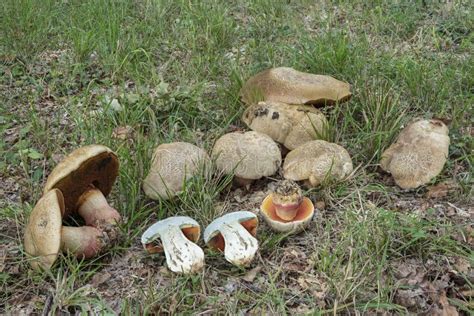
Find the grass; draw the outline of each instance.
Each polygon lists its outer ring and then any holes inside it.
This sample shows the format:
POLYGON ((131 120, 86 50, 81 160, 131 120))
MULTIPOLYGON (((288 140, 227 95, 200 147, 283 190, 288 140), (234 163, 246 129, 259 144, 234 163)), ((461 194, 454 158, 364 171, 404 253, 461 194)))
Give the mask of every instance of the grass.
MULTIPOLYGON (((445 213, 450 203, 465 210, 472 206, 472 130, 474 21, 470 2, 352 1, 176 1, 162 0, 108 1, 104 0, 64 1, 4 0, 0 6, 0 117, 0 177, 5 186, 0 192, 0 238, 4 246, 0 276, 0 310, 13 313, 20 308, 37 313, 45 309, 56 312, 189 313, 311 313, 318 314, 387 312, 391 313, 422 312, 421 307, 404 307, 395 299, 400 281, 393 272, 393 263, 413 259, 425 266, 434 261, 442 274, 453 258, 462 257, 473 263, 468 224, 464 218, 439 216, 437 202, 445 213), (191 215, 205 227, 219 213, 242 208, 235 200, 229 177, 206 179, 198 176, 188 183, 185 192, 172 201, 149 201, 141 189, 155 146, 163 142, 188 141, 210 151, 215 140, 229 130, 244 127, 239 118, 243 111, 237 92, 250 75, 272 66, 290 66, 302 71, 332 75, 351 84, 354 96, 349 102, 322 109, 330 121, 327 138, 347 148, 357 169, 350 180, 309 191, 307 195, 328 205, 305 234, 290 237, 273 234, 264 224, 260 230, 261 253, 254 264, 264 267, 252 283, 240 279, 247 272, 228 266, 220 254, 207 254, 207 267, 199 276, 174 276, 160 269, 164 259, 146 256, 139 248, 139 236, 152 221, 176 214, 191 215), (75 148, 92 142, 107 145, 117 153, 121 163, 120 176, 108 201, 124 215, 123 242, 99 258, 87 262, 63 256, 49 273, 30 272, 22 244, 23 228, 36 201, 41 197, 43 183, 60 158, 75 148), (435 182, 451 179, 460 184, 459 190, 419 211, 425 188, 404 193, 385 180, 376 168, 382 151, 393 141, 402 126, 417 117, 437 117, 449 122, 451 141, 448 163, 435 182), (93 275, 111 273, 110 286, 92 284, 93 275), (129 126, 132 132, 123 139, 111 137, 117 128, 129 126), (298 262, 307 275, 287 269, 289 263, 298 262), (397 201, 410 200, 409 211, 398 210, 397 201), (116 98, 123 110, 113 111, 110 101, 116 98), (292 248, 307 259, 293 257, 292 248), (134 255, 118 269, 129 253, 134 255)), ((461 311, 472 309, 472 298, 451 296, 459 289, 452 288, 449 294, 461 311)), ((266 179, 255 184, 248 196, 265 187, 266 179)), ((257 202, 244 202, 255 207, 257 202)))

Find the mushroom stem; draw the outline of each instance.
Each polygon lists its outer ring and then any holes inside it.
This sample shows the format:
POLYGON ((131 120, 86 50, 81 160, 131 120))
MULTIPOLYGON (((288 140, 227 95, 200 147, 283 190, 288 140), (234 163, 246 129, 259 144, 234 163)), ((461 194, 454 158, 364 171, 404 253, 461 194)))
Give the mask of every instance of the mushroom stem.
POLYGON ((105 225, 114 225, 118 223, 121 219, 121 217, 117 210, 116 210, 109 205, 101 191, 96 188, 92 187, 84 192, 81 196, 78 201, 78 212, 82 217, 85 221, 87 225, 99 228, 105 225))
MULTIPOLYGON (((204 264, 204 252, 200 247, 187 238, 179 227, 175 226, 170 226, 160 235, 162 246, 164 250, 168 267, 171 271, 179 273, 193 273, 201 270, 204 264)), ((146 244, 145 249, 150 249, 146 244)))
POLYGON ((236 176, 234 176, 234 184, 238 187, 245 187, 247 190, 250 186, 254 181, 253 179, 246 179, 236 176))
POLYGON ((90 226, 74 227, 63 226, 61 230, 61 250, 65 252, 69 252, 80 258, 92 258, 101 252, 107 241, 107 236, 98 229, 90 226))
POLYGON ((220 231, 225 241, 225 245, 224 252, 226 260, 238 266, 245 266, 251 263, 258 248, 258 240, 250 234, 239 222, 229 222, 222 225, 220 231))
POLYGON ((290 221, 294 219, 296 216, 300 207, 301 203, 283 204, 279 204, 273 203, 277 216, 286 221, 290 221))

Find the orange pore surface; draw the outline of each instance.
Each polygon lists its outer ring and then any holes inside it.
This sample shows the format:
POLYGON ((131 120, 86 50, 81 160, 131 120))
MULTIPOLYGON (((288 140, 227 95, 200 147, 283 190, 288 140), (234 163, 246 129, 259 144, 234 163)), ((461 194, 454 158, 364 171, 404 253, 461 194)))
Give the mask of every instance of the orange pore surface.
MULTIPOLYGON (((224 251, 225 247, 225 241, 221 233, 217 233, 208 243, 209 247, 215 249, 217 249, 221 251, 224 251)), ((257 217, 249 220, 240 223, 251 235, 255 237, 257 232, 258 221, 257 217)))
POLYGON ((314 210, 313 204, 309 198, 304 197, 295 217, 292 220, 288 221, 282 219, 276 214, 276 210, 273 204, 271 194, 264 199, 261 206, 261 210, 270 218, 275 221, 283 222, 284 223, 303 220, 310 216, 314 210))

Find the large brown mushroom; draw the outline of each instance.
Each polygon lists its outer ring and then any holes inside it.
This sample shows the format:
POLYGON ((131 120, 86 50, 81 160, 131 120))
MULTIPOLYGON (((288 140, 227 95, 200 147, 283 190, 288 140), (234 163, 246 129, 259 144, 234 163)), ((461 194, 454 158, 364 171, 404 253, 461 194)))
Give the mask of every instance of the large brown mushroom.
POLYGON ((306 73, 287 67, 281 67, 277 68, 271 68, 256 74, 247 81, 240 90, 240 95, 244 103, 251 106, 259 101, 270 101, 281 102, 291 104, 318 104, 343 102, 351 98, 350 85, 346 83, 329 76, 306 73))
POLYGON ((175 143, 162 144, 157 147, 153 155, 151 168, 143 183, 143 189, 146 195, 153 199, 167 199, 174 196, 183 189, 183 186, 186 181, 197 174, 201 169, 199 168, 205 168, 204 172, 207 174, 207 169, 210 165, 210 158, 204 150, 192 144, 183 142, 173 142, 175 143))
POLYGON ((412 123, 403 129, 396 140, 382 155, 380 163, 382 169, 392 174, 395 181, 401 188, 408 189, 415 188, 427 183, 441 172, 447 159, 450 140, 447 126, 439 120, 432 119, 430 120, 420 120, 412 123))
POLYGON ((97 228, 88 226, 78 227, 70 227, 62 225, 62 220, 65 210, 65 206, 63 196, 60 190, 56 189, 52 189, 46 193, 37 203, 32 211, 27 225, 25 230, 24 241, 25 252, 31 256, 30 264, 36 270, 41 268, 48 269, 54 264, 60 251, 69 252, 80 258, 90 258, 96 256, 102 249, 108 241, 107 235, 102 232, 97 228))
POLYGON ((335 180, 342 180, 353 171, 353 167, 351 158, 348 152, 341 146, 337 144, 328 142, 321 140, 315 140, 306 143, 289 152, 285 159, 283 166, 283 174, 285 179, 296 181, 306 181, 307 184, 313 187, 320 185, 326 180, 332 179, 335 180))
POLYGON ((250 128, 255 131, 266 134, 276 141, 282 144, 291 151, 300 145, 312 140, 320 139, 324 136, 327 125, 327 120, 322 112, 310 105, 289 105, 284 103, 267 101, 250 106, 246 109, 242 117, 243 122, 250 128))
POLYGON ((101 145, 89 145, 77 149, 72 152, 61 161, 53 170, 48 178, 43 192, 46 193, 53 189, 59 189, 64 197, 65 211, 64 217, 77 213, 85 220, 86 225, 95 227, 105 231, 109 236, 113 240, 117 238, 117 224, 121 219, 120 213, 108 204, 105 198, 110 192, 119 170, 119 162, 117 156, 108 147, 101 145))
POLYGON ((237 182, 243 185, 249 184, 254 180, 273 175, 279 168, 282 160, 281 153, 277 144, 268 135, 252 131, 243 133, 239 132, 228 133, 224 135, 217 140, 212 151, 212 157, 215 159, 217 168, 225 174, 234 174, 237 182))

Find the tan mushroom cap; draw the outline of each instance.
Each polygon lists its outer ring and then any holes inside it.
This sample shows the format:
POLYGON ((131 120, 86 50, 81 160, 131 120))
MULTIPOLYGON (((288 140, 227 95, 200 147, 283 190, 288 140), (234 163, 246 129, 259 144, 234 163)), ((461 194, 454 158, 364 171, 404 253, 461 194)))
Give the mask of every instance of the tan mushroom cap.
POLYGON ((210 166, 210 159, 207 153, 202 149, 192 144, 184 142, 173 142, 175 143, 162 144, 157 147, 153 155, 151 168, 143 183, 143 190, 147 196, 153 199, 157 199, 161 198, 166 199, 175 195, 183 189, 184 182, 195 175, 201 170, 210 166))
POLYGON ((219 170, 227 174, 231 174, 234 172, 235 176, 242 179, 253 180, 266 176, 270 176, 276 173, 282 162, 281 153, 277 144, 267 135, 253 131, 243 133, 239 132, 228 133, 224 135, 217 140, 212 151, 212 157, 216 159, 216 165, 219 170))
POLYGON ((89 145, 77 149, 72 152, 61 161, 53 170, 48 178, 44 189, 44 193, 56 188, 60 190, 64 197, 65 210, 66 214, 70 214, 76 210, 79 197, 92 185, 101 191, 104 196, 107 196, 111 190, 119 171, 119 162, 116 154, 107 147, 102 145, 89 145))
POLYGON ((351 158, 348 152, 341 146, 337 144, 328 142, 321 140, 316 140, 306 143, 300 146, 288 153, 283 166, 283 174, 285 179, 297 181, 307 180, 308 184, 314 187, 319 185, 327 179, 341 180, 350 174, 353 170, 353 166, 351 158))
POLYGON ((252 130, 263 133, 269 136, 274 140, 282 144, 290 150, 294 149, 300 145, 313 140, 321 138, 323 136, 328 123, 326 118, 322 112, 310 105, 290 105, 279 102, 263 101, 247 108, 243 114, 242 119, 245 124, 252 130))
POLYGON ((53 265, 56 260, 60 250, 61 242, 62 214, 64 211, 64 200, 60 190, 54 189, 45 194, 37 203, 32 211, 27 225, 25 230, 24 241, 25 252, 33 257, 30 262, 33 269, 37 270, 41 267, 45 269, 49 269, 53 265))
POLYGON ((312 202, 308 197, 304 197, 298 209, 296 216, 291 220, 287 221, 281 218, 277 214, 276 209, 273 203, 273 197, 270 193, 264 200, 261 205, 260 210, 263 217, 267 224, 274 230, 280 232, 285 232, 298 233, 305 229, 311 221, 313 217, 314 213, 314 206, 312 202))
POLYGON ((382 169, 392 174, 395 181, 401 188, 407 189, 414 188, 427 183, 441 172, 447 159, 450 140, 447 127, 443 122, 433 119, 431 120, 420 120, 412 123, 403 129, 400 133, 397 139, 383 154, 380 162, 382 169))
POLYGON ((324 75, 317 75, 298 71, 288 67, 281 67, 277 68, 271 68, 256 74, 245 83, 240 91, 240 95, 243 101, 248 105, 252 105, 259 101, 273 101, 291 104, 319 104, 341 102, 348 100, 351 96, 350 88, 349 84, 338 80, 332 77, 324 75))

